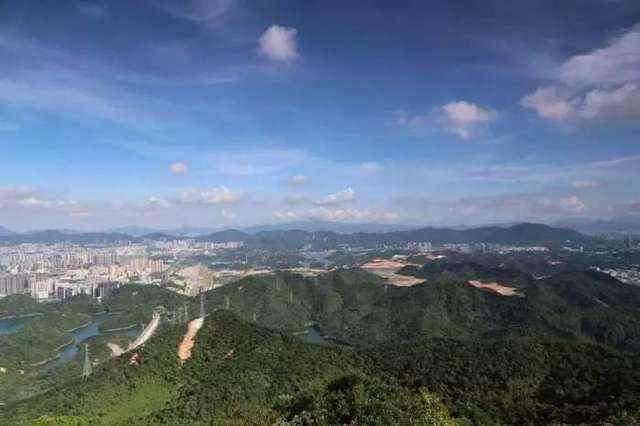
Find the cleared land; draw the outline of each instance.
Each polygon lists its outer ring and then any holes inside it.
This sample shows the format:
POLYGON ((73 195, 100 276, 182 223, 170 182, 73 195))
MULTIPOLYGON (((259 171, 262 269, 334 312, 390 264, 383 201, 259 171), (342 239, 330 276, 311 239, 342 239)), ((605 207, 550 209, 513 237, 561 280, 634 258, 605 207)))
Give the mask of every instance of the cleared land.
POLYGON ((514 296, 518 295, 517 288, 508 287, 496 282, 487 283, 483 283, 477 280, 469 280, 468 283, 472 286, 481 289, 489 290, 490 291, 503 296, 514 296))
POLYGON ((395 286, 404 287, 410 286, 426 281, 423 279, 410 276, 400 275, 396 272, 405 266, 413 264, 410 263, 396 260, 382 259, 375 259, 360 266, 361 268, 369 272, 379 276, 385 279, 395 286))

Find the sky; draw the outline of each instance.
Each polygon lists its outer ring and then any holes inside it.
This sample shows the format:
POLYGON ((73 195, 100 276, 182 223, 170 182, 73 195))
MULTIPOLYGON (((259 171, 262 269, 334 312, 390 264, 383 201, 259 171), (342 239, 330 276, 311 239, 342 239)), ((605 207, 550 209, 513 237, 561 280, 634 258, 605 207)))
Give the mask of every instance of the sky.
POLYGON ((54 228, 100 230, 133 225, 165 229, 184 225, 224 228, 303 220, 391 223, 442 226, 528 221, 552 223, 561 220, 606 219, 640 215, 640 2, 634 0, 498 1, 384 1, 242 0, 36 1, 0 1, 0 225, 18 231, 54 228))

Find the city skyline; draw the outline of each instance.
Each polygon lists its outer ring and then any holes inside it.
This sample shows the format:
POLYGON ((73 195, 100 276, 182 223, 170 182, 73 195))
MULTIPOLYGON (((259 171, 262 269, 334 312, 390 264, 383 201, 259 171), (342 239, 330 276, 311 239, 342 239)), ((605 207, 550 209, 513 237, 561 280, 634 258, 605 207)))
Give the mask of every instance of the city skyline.
POLYGON ((138 2, 0 2, 0 53, 3 57, 0 76, 0 226, 19 231, 56 228, 102 230, 134 225, 166 230, 184 225, 218 229, 305 220, 448 226, 527 221, 541 222, 640 216, 637 182, 640 177, 640 5, 633 1, 529 2, 459 2, 455 4, 409 1, 399 4, 377 1, 366 5, 286 1, 265 3, 230 0, 173 2, 150 0, 138 2))

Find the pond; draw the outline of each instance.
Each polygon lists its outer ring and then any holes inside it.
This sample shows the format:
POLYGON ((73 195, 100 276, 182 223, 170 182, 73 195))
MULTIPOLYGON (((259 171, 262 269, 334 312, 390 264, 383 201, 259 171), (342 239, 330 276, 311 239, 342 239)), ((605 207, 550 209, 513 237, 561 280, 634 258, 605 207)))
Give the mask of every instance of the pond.
POLYGON ((337 343, 331 339, 326 337, 323 337, 318 328, 312 325, 311 326, 307 326, 304 332, 295 335, 300 339, 308 343, 318 344, 323 345, 336 345, 337 343))

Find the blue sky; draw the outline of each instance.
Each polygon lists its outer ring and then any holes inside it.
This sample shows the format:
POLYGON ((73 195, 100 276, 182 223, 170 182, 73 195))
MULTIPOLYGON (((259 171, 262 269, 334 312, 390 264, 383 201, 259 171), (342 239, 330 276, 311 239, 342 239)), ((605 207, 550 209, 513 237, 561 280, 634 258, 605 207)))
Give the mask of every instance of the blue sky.
POLYGON ((640 3, 633 1, 432 2, 404 1, 341 2, 337 1, 146 0, 142 1, 66 1, 0 2, 0 225, 19 230, 50 228, 103 229, 131 224, 166 228, 183 225, 223 227, 306 219, 439 225, 475 224, 522 220, 551 222, 567 218, 607 218, 640 214, 640 3))

